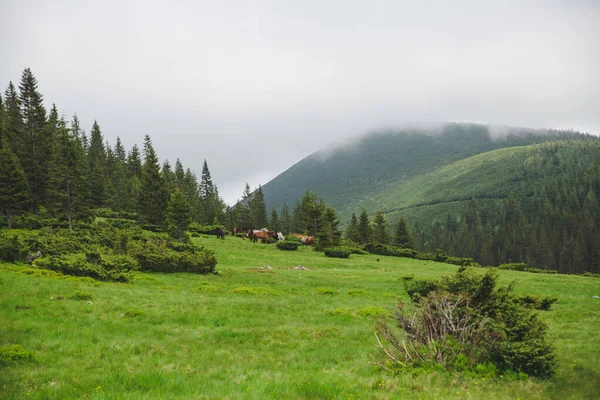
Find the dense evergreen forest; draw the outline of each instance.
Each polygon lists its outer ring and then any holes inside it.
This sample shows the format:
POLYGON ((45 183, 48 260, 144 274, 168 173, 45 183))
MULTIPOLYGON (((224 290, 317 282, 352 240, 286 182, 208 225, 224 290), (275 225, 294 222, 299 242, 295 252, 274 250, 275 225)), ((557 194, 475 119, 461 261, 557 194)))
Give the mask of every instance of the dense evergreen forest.
POLYGON ((86 222, 91 216, 108 215, 136 219, 147 227, 159 229, 167 227, 170 210, 178 210, 198 224, 225 224, 231 220, 231 211, 220 198, 217 187, 212 181, 208 165, 204 162, 200 182, 192 170, 183 166, 178 158, 173 166, 168 160, 161 164, 149 136, 145 136, 142 150, 136 144, 127 152, 118 136, 114 145, 105 140, 99 124, 95 122, 87 135, 75 113, 70 121, 59 115, 54 104, 48 113, 44 105, 44 99, 38 88, 38 83, 30 69, 24 69, 18 88, 11 81, 0 100, 0 207, 4 227, 37 228, 43 225, 69 227, 86 222))

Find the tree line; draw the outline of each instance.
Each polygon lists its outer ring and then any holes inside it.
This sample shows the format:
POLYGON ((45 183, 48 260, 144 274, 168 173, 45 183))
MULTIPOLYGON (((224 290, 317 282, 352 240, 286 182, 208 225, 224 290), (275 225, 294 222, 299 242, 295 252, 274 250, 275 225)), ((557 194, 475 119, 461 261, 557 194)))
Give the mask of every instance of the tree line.
POLYGON ((87 219, 95 210, 106 208, 119 215, 137 219, 143 223, 163 228, 178 223, 176 219, 203 224, 225 223, 227 207, 219 195, 217 186, 213 182, 205 159, 200 182, 194 173, 177 159, 173 167, 168 160, 161 164, 149 136, 145 135, 142 151, 135 145, 127 152, 118 136, 114 146, 104 139, 100 125, 95 121, 88 136, 75 113, 70 121, 58 115, 56 104, 47 113, 43 101, 43 96, 38 89, 38 82, 28 67, 23 71, 18 88, 11 81, 0 100, 0 204, 7 228, 13 227, 16 216, 19 227, 32 227, 41 218, 52 218, 65 223, 72 229, 75 221, 87 219))

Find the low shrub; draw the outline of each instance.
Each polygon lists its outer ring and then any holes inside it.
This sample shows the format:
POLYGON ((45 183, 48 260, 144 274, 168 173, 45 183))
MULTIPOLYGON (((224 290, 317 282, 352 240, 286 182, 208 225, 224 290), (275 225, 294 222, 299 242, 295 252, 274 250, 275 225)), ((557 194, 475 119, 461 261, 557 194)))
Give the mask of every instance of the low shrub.
POLYGON ((351 253, 350 251, 345 248, 341 248, 337 247, 339 248, 325 248, 324 251, 325 256, 335 258, 349 258, 351 253))
POLYGON ((0 260, 10 262, 24 261, 28 251, 24 242, 20 238, 17 234, 11 233, 8 231, 0 231, 0 260))
POLYGON ((327 311, 328 316, 353 316, 353 312, 351 308, 336 308, 331 310, 327 311))
POLYGON ((31 361, 33 358, 33 353, 24 349, 21 345, 17 344, 6 346, 0 348, 0 366, 4 366, 21 361, 31 361))
POLYGON ((83 301, 88 301, 92 299, 92 294, 88 292, 86 292, 78 291, 73 294, 67 297, 72 300, 83 301))
POLYGON ((142 315, 143 313, 142 311, 135 309, 130 309, 132 310, 128 310, 123 313, 123 317, 130 318, 135 318, 142 315))
MULTIPOLYGON (((438 366, 445 370, 477 371, 482 368, 487 371, 522 373, 533 377, 550 377, 556 372, 556 358, 553 347, 546 341, 547 326, 541 321, 531 308, 522 304, 522 299, 513 294, 513 286, 496 288, 497 276, 494 270, 482 275, 475 274, 469 269, 461 267, 456 275, 434 282, 435 290, 421 290, 427 293, 426 297, 421 297, 414 311, 407 311, 401 302, 395 316, 396 329, 383 320, 377 323, 378 337, 385 338, 384 342, 380 342, 382 361, 376 361, 383 368, 434 368, 438 366), (492 363, 495 368, 485 367, 492 363)), ((554 302, 549 298, 546 302, 554 302)))
POLYGON ((390 312, 387 312, 389 311, 382 308, 370 306, 371 307, 365 307, 357 311, 357 315, 364 317, 378 317, 386 315, 390 312))
POLYGON ((101 255, 91 252, 84 254, 80 253, 54 256, 49 256, 40 258, 35 262, 36 267, 59 272, 66 275, 70 275, 82 277, 90 277, 97 280, 108 281, 127 282, 131 280, 131 276, 128 269, 119 269, 125 265, 131 265, 135 262, 132 260, 125 261, 121 258, 114 259, 122 256, 109 256, 101 255))
POLYGON ((538 297, 540 296, 528 295, 516 298, 520 304, 528 308, 532 308, 540 310, 549 310, 552 304, 554 304, 557 300, 557 298, 552 296, 547 296, 542 298, 538 297))
POLYGON ((430 292, 434 291, 438 288, 438 284, 436 282, 425 280, 420 280, 414 279, 414 276, 406 276, 402 278, 404 287, 407 293, 413 302, 417 303, 421 298, 427 297, 430 292))
POLYGON ((280 241, 276 243, 277 248, 281 250, 292 251, 297 250, 298 246, 299 248, 300 242, 298 241, 291 240, 287 239, 289 240, 280 241))
POLYGON ((498 266, 497 268, 503 270, 505 270, 524 271, 527 267, 525 263, 506 263, 498 266))
POLYGON ((339 291, 333 289, 321 287, 319 288, 317 288, 317 293, 324 295, 331 295, 329 296, 338 295, 339 293, 339 291))
POLYGON ((139 262, 140 269, 144 271, 173 273, 176 272, 209 273, 213 272, 217 263, 217 259, 211 251, 196 247, 190 244, 186 244, 177 242, 171 242, 165 238, 156 238, 143 242, 140 241, 130 244, 130 255, 139 262))
POLYGON ((472 258, 448 256, 445 261, 446 263, 461 266, 470 266, 475 262, 472 258))
POLYGON ((438 249, 435 253, 428 253, 426 252, 422 253, 418 253, 415 258, 422 260, 426 260, 440 262, 447 262, 448 257, 442 250, 438 249))
POLYGON ((281 295, 284 293, 274 289, 262 287, 240 287, 235 289, 230 292, 237 294, 262 295, 281 295))

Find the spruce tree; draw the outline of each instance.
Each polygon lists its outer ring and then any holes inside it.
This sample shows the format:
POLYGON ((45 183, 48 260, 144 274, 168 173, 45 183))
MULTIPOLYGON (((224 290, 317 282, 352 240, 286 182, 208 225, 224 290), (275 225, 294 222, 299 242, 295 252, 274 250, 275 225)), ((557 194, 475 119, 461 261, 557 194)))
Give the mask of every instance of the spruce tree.
POLYGON ((19 86, 21 108, 23 120, 23 130, 21 136, 15 138, 17 154, 29 182, 32 196, 32 211, 37 214, 45 198, 46 185, 48 181, 48 161, 52 148, 52 132, 46 128, 46 111, 43 105, 43 98, 38 89, 38 84, 30 69, 26 68, 23 72, 19 86))
POLYGON ((372 241, 376 243, 389 244, 389 234, 387 228, 387 222, 381 210, 378 210, 375 215, 372 222, 373 225, 372 230, 372 241))
POLYGON ((331 206, 327 206, 323 213, 321 230, 319 236, 319 244, 321 248, 328 247, 333 247, 338 245, 341 236, 341 232, 339 228, 340 221, 337 216, 335 209, 331 206))
POLYGON ((144 144, 144 163, 142 167, 141 186, 138 201, 138 208, 140 217, 145 221, 154 225, 161 226, 165 224, 165 216, 168 200, 169 199, 164 179, 160 172, 159 160, 154 150, 149 136, 146 134, 144 144))
POLYGON ((21 111, 21 103, 17 92, 12 82, 10 82, 8 87, 5 92, 4 103, 5 113, 6 119, 5 123, 6 127, 4 132, 13 151, 13 152, 17 153, 19 150, 18 146, 21 144, 17 142, 17 139, 22 140, 24 133, 24 128, 23 119, 21 111))
POLYGON ((302 220, 303 230, 310 236, 317 236, 322 228, 322 223, 325 206, 322 200, 318 198, 315 192, 307 190, 302 198, 301 205, 303 221, 302 220))
POLYGON ((201 222, 201 212, 200 197, 198 188, 198 184, 196 176, 188 167, 184 175, 183 188, 182 190, 192 210, 192 219, 197 222, 201 222))
POLYGON ((266 205, 263 194, 261 185, 258 186, 250 203, 250 210, 252 218, 253 226, 257 229, 265 228, 268 224, 268 220, 267 216, 266 205))
POLYGON ((94 123, 90 134, 91 136, 88 151, 88 170, 90 186, 90 198, 92 207, 101 207, 105 206, 107 198, 107 193, 105 172, 106 162, 106 151, 101 130, 96 120, 94 123))
POLYGON ((183 166, 178 157, 175 164, 174 176, 175 174, 175 185, 181 189, 183 188, 185 173, 183 166))
POLYGON ((370 242, 371 238, 371 228, 368 214, 365 208, 363 208, 359 217, 358 228, 359 237, 358 243, 363 244, 370 242))
POLYGON ((30 198, 30 194, 27 179, 18 158, 14 153, 11 148, 8 137, 5 136, 0 144, 0 179, 0 211, 3 212, 7 219, 7 225, 8 229, 12 229, 12 217, 14 213, 24 210, 28 205, 30 198))
POLYGON ((408 231, 405 219, 401 216, 398 221, 396 225, 394 240, 394 246, 401 248, 414 248, 412 237, 408 231))
POLYGON ((288 235, 291 231, 292 224, 291 217, 287 204, 284 202, 282 207, 281 210, 280 219, 279 217, 280 224, 280 228, 284 235, 288 235))
POLYGON ((191 209, 183 193, 179 188, 175 188, 174 192, 171 195, 168 203, 167 212, 167 222, 169 234, 176 239, 182 241, 188 241, 185 232, 188 228, 191 221, 191 209))
POLYGON ((62 118, 58 123, 57 128, 50 165, 50 175, 49 194, 51 208, 67 218, 69 229, 73 229, 73 221, 84 205, 85 187, 86 176, 85 173, 85 154, 80 142, 74 134, 70 132, 66 125, 66 121, 62 118))
POLYGON ((269 220, 269 224, 268 225, 271 230, 280 231, 280 226, 279 217, 277 211, 273 205, 271 212, 271 216, 269 220))
POLYGON ((358 220, 354 212, 352 215, 350 223, 348 227, 347 226, 346 235, 345 233, 346 238, 351 240, 356 243, 360 243, 360 236, 358 224, 358 220))
POLYGON ((125 150, 119 137, 117 137, 115 146, 112 152, 112 165, 111 172, 112 180, 111 184, 113 191, 110 202, 111 208, 116 211, 123 211, 132 209, 133 205, 130 198, 128 189, 130 184, 127 174, 127 158, 125 150))

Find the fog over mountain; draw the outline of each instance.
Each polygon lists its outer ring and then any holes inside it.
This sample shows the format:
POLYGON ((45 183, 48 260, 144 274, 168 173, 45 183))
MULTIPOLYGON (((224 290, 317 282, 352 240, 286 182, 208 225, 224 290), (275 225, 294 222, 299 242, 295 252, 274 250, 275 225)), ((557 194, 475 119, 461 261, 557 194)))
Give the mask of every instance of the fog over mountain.
POLYGON ((22 70, 29 66, 37 78, 48 108, 55 102, 61 114, 69 118, 76 112, 88 133, 96 119, 106 139, 113 145, 118 135, 128 149, 149 133, 160 156, 174 162, 177 157, 199 174, 205 157, 221 194, 230 204, 240 197, 246 180, 252 187, 262 184, 317 149, 383 127, 399 127, 411 122, 474 121, 500 125, 571 129, 600 134, 600 27, 600 2, 549 0, 486 2, 462 0, 451 2, 433 0, 419 3, 404 1, 236 1, 107 1, 99 2, 67 0, 50 2, 6 0, 0 4, 0 83, 19 82, 22 70))

